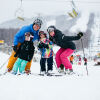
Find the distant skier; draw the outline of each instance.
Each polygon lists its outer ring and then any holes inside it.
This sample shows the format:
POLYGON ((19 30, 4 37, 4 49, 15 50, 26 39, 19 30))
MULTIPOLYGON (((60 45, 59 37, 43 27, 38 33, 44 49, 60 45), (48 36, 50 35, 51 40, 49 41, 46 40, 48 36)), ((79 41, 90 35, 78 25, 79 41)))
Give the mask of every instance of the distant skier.
POLYGON ((52 70, 53 70, 53 43, 49 39, 47 39, 46 33, 44 33, 44 31, 41 31, 39 32, 39 36, 40 36, 40 41, 39 41, 39 45, 38 46, 41 53, 40 66, 41 66, 41 73, 39 73, 43 75, 47 73, 47 74, 51 74, 52 70), (46 70, 46 61, 47 61, 47 70, 46 70), (47 71, 47 72, 46 72, 47 71))
MULTIPOLYGON (((24 42, 25 38, 25 34, 26 32, 30 32, 34 37, 32 41, 34 42, 34 41, 39 39, 39 37, 38 33, 40 28, 41 28, 42 22, 40 19, 37 19, 33 22, 34 23, 28 26, 25 26, 20 29, 18 33, 17 31, 17 33, 14 37, 14 45, 12 54, 8 62, 7 69, 8 73, 9 72, 12 70, 13 66, 17 59, 17 57, 14 57, 15 54, 17 50, 21 44, 22 43, 24 42)), ((27 63, 25 70, 28 72, 30 72, 30 69, 32 61, 31 61, 27 63)))
POLYGON ((87 59, 88 58, 84 57, 84 65, 87 65, 87 59))
POLYGON ((81 60, 82 62, 81 56, 79 56, 78 61, 78 65, 81 65, 81 60))
POLYGON ((55 26, 49 26, 47 30, 49 34, 49 38, 52 42, 53 41, 54 44, 56 44, 61 47, 56 54, 56 59, 55 57, 56 60, 57 68, 60 69, 60 67, 63 63, 64 68, 65 66, 66 72, 67 73, 73 73, 72 65, 68 59, 69 56, 75 51, 76 47, 74 43, 71 41, 75 40, 79 40, 83 35, 83 33, 81 32, 78 33, 77 36, 65 36, 64 33, 63 35, 61 31, 55 28, 55 26), (69 72, 68 70, 69 68, 69 72))
POLYGON ((72 54, 69 59, 70 59, 71 64, 73 64, 74 56, 72 54))
MULTIPOLYGON (((19 68, 20 75, 21 74, 25 73, 25 69, 27 63, 31 61, 34 53, 34 48, 35 50, 34 45, 32 41, 33 37, 28 31, 26 34, 25 32, 25 40, 20 46, 18 50, 17 50, 15 55, 14 56, 14 57, 18 57, 18 58, 15 63, 12 70, 12 74, 15 74, 16 75, 18 71, 19 68)), ((29 73, 26 72, 28 75, 29 73)))

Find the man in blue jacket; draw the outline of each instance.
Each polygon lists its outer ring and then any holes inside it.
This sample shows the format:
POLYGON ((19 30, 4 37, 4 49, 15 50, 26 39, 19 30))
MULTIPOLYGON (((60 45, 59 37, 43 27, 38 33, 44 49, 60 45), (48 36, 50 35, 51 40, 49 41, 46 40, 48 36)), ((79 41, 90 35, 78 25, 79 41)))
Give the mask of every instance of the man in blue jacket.
MULTIPOLYGON (((26 26, 23 27, 18 31, 14 37, 14 44, 13 51, 10 58, 8 62, 7 68, 8 70, 6 71, 10 72, 12 70, 13 66, 17 59, 17 57, 14 57, 15 54, 18 49, 18 48, 21 44, 22 43, 24 42, 25 38, 25 34, 26 32, 30 32, 32 36, 33 34, 34 37, 32 41, 34 42, 34 41, 39 39, 39 33, 38 35, 39 31, 40 27, 41 29, 42 21, 40 19, 36 19, 33 23, 33 24, 26 26)), ((30 68, 31 66, 32 60, 29 62, 28 62, 25 69, 26 73, 29 73, 30 72, 30 68)))

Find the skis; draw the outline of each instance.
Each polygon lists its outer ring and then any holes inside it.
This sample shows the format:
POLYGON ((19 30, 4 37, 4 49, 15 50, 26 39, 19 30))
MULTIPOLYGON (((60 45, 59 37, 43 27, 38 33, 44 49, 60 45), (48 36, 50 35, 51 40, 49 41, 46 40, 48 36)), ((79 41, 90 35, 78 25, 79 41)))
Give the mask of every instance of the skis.
POLYGON ((62 74, 51 73, 43 74, 32 73, 29 75, 40 76, 46 77, 44 76, 50 77, 55 76, 56 77, 65 76, 62 74))
MULTIPOLYGON (((54 77, 52 76, 57 77, 67 76, 65 77, 72 76, 82 76, 84 75, 74 72, 70 74, 68 73, 51 73, 41 74, 35 73, 25 74, 28 75, 41 76, 46 77, 44 76, 50 77, 54 77)), ((3 72, 5 73, 0 74, 0 76, 6 75, 8 72, 3 72)), ((20 74, 15 74, 18 76, 20 76, 20 74)))
POLYGON ((0 76, 6 75, 8 72, 3 72, 5 73, 0 74, 0 76))
POLYGON ((44 74, 32 73, 29 75, 40 76, 44 76, 42 77, 46 76, 50 77, 55 76, 55 77, 68 76, 82 76, 84 75, 80 74, 74 72, 70 74, 68 73, 69 74, 63 73, 50 73, 44 74))

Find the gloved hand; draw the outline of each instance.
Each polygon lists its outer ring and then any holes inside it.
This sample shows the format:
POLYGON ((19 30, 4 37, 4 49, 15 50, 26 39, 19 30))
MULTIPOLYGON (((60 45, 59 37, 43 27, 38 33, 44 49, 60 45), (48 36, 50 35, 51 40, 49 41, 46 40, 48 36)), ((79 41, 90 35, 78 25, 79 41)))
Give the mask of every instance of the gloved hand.
POLYGON ((17 47, 17 45, 13 47, 13 49, 16 53, 18 48, 17 47))
POLYGON ((50 49, 49 48, 48 44, 44 44, 44 48, 50 49))
POLYGON ((38 47, 41 48, 43 48, 44 47, 44 43, 39 43, 38 47))
POLYGON ((29 69, 28 69, 24 72, 28 75, 31 74, 31 70, 29 69))
POLYGON ((17 57, 17 53, 13 56, 16 57, 17 57))
POLYGON ((54 37, 50 36, 49 35, 49 40, 53 42, 55 45, 56 43, 56 41, 54 37))
POLYGON ((84 35, 82 34, 84 33, 80 32, 76 35, 79 36, 80 38, 84 35))
POLYGON ((40 48, 47 48, 48 49, 49 48, 48 44, 41 43, 37 46, 40 48))
POLYGON ((53 41, 53 37, 49 36, 49 40, 52 41, 53 41))

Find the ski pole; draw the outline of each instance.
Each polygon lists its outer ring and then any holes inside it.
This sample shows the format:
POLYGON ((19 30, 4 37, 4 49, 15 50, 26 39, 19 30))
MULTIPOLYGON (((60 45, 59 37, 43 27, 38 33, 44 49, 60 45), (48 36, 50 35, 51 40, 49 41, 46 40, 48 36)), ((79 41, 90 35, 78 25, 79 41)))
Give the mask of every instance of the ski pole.
MULTIPOLYGON (((2 69, 9 59, 11 55, 11 53, 9 57, 2 65, 0 65, 1 66, 0 69, 2 69)), ((11 47, 13 47, 12 45, 11 47)))
MULTIPOLYGON (((84 49, 83 46, 83 42, 81 38, 81 40, 82 47, 84 58, 85 56, 84 49)), ((86 64, 86 68, 87 74, 88 76, 88 69, 86 64)))
POLYGON ((1 65, 0 66, 1 66, 0 69, 2 69, 9 59, 10 57, 1 65))
MULTIPOLYGON (((54 65, 57 71, 57 67, 55 62, 53 60, 54 65)), ((53 54, 54 56, 54 52, 53 50, 53 54)))
POLYGON ((57 71, 57 68, 55 62, 53 60, 54 65, 57 71))

